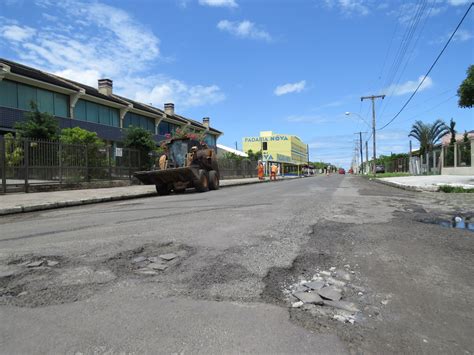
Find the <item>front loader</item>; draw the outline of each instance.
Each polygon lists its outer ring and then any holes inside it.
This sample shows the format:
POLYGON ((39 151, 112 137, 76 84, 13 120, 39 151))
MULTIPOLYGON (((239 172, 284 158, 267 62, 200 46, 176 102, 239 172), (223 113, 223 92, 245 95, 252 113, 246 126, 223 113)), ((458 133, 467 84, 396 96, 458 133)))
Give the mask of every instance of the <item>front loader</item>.
POLYGON ((220 183, 220 177, 216 153, 213 149, 208 148, 206 144, 187 138, 175 138, 166 144, 165 154, 160 159, 160 163, 157 170, 135 172, 134 176, 143 183, 147 185, 155 185, 158 195, 167 195, 172 191, 179 193, 183 192, 188 188, 194 188, 200 192, 219 189, 220 183))

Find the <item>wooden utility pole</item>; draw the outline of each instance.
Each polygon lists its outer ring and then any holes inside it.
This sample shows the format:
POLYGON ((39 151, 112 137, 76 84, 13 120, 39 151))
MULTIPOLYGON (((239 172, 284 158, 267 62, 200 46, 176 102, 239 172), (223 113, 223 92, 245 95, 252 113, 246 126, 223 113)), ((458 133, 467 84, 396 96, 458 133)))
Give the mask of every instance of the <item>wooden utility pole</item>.
POLYGON ((361 170, 363 173, 364 169, 363 150, 362 139, 362 133, 368 133, 366 132, 357 132, 353 134, 359 134, 360 151, 361 165, 361 170))
POLYGON ((361 101, 368 99, 372 100, 372 114, 373 118, 372 123, 373 146, 373 173, 375 176, 376 172, 376 131, 376 126, 375 105, 375 99, 379 98, 384 99, 386 95, 370 95, 372 96, 367 96, 361 97, 361 101))
POLYGON ((368 156, 368 141, 365 141, 366 158, 366 163, 368 167, 368 161, 369 163, 368 156))

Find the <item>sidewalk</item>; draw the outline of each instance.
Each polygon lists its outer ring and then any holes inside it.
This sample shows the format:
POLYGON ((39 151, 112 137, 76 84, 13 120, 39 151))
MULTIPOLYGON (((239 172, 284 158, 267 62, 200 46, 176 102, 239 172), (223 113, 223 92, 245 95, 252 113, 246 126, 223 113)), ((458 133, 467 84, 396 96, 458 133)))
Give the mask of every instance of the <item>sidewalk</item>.
MULTIPOLYGON (((154 185, 135 185, 131 186, 93 189, 72 190, 48 192, 24 193, 13 193, 4 195, 0 195, 0 216, 3 215, 44 210, 57 208, 112 201, 144 197, 157 196, 156 190, 154 185)), ((243 185, 259 183, 258 178, 246 178, 242 179, 237 179, 221 180, 220 183, 221 188, 243 185)), ((290 177, 279 177, 278 180, 297 178, 292 176, 290 177)), ((268 178, 265 182, 269 182, 268 178)))
POLYGON ((374 180, 384 184, 408 190, 421 191, 427 191, 434 192, 439 191, 439 187, 442 185, 447 185, 455 187, 462 187, 466 189, 474 189, 474 176, 446 175, 431 175, 427 176, 408 176, 400 177, 378 178, 374 180))

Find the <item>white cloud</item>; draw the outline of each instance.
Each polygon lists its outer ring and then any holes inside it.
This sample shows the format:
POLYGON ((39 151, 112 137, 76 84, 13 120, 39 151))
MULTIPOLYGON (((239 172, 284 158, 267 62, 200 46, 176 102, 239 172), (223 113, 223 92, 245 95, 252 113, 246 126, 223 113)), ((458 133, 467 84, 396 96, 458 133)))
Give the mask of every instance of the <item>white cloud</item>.
POLYGON ((467 4, 471 2, 471 0, 448 0, 448 3, 453 6, 458 6, 467 4))
POLYGON ((290 93, 298 93, 304 90, 307 81, 303 80, 302 81, 295 83, 289 83, 275 87, 274 94, 278 96, 284 95, 290 93))
MULTIPOLYGON (((464 42, 469 40, 473 38, 474 37, 472 33, 470 31, 461 29, 457 31, 452 40, 458 42, 464 42)), ((449 33, 435 40, 430 41, 429 43, 434 45, 443 44, 447 42, 451 35, 451 33, 449 33)))
POLYGON ((368 4, 368 1, 362 0, 324 0, 325 5, 330 8, 338 8, 343 14, 347 15, 351 15, 355 14, 364 16, 369 14, 370 12, 368 4))
MULTIPOLYGON (((407 81, 403 83, 395 85, 395 84, 388 87, 383 91, 391 95, 400 96, 414 92, 422 80, 424 76, 420 76, 417 81, 407 81)), ((429 88, 433 86, 433 82, 431 78, 427 77, 421 86, 418 91, 420 92, 429 88)))
POLYGON ((467 30, 458 30, 455 35, 454 34, 453 40, 457 41, 461 41, 461 42, 469 40, 474 37, 473 36, 471 32, 467 30))
POLYGON ((263 30, 258 28, 255 23, 245 20, 241 22, 235 22, 226 20, 222 20, 218 22, 217 27, 219 30, 224 31, 230 33, 235 36, 242 38, 249 38, 259 40, 271 41, 272 39, 269 33, 263 30))
POLYGON ((150 103, 154 106, 161 106, 167 102, 174 102, 183 107, 187 107, 200 106, 210 104, 214 104, 224 100, 225 96, 217 85, 208 86, 196 85, 190 85, 178 80, 161 77, 162 78, 156 78, 150 82, 159 82, 159 84, 151 85, 144 82, 138 83, 141 89, 137 90, 135 96, 135 100, 146 103, 150 103))
POLYGON ((126 12, 118 8, 98 2, 83 2, 79 0, 65 0, 58 2, 47 0, 37 0, 36 3, 43 12, 41 27, 33 28, 23 26, 16 21, 0 17, 0 34, 24 63, 96 88, 98 79, 106 77, 113 79, 116 93, 135 99, 142 97, 145 103, 161 103, 160 98, 164 97, 173 98, 178 107, 203 105, 217 102, 226 98, 218 86, 212 85, 189 84, 161 75, 150 75, 150 67, 162 59, 159 46, 160 40, 154 33, 126 12), (8 32, 2 29, 9 27, 8 32))
POLYGON ((21 42, 29 39, 34 36, 36 32, 33 28, 25 26, 11 25, 6 25, 0 28, 0 36, 8 40, 17 42, 21 42))
POLYGON ((378 132, 376 137, 378 142, 379 141, 407 141, 408 137, 408 132, 403 130, 386 130, 388 131, 384 131, 378 132))
POLYGON ((238 7, 238 5, 235 0, 199 0, 199 4, 202 5, 214 7, 228 7, 233 8, 238 7))
POLYGON ((295 123, 302 123, 319 124, 326 123, 332 121, 328 118, 317 115, 292 115, 286 118, 287 123, 288 122, 295 123))

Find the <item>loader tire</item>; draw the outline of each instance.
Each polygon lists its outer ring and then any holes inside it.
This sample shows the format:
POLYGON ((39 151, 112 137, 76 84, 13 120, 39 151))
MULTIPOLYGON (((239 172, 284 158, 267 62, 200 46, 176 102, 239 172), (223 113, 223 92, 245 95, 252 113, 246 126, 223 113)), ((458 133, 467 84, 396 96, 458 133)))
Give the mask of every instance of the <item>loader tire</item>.
POLYGON ((220 184, 219 177, 217 171, 213 170, 209 171, 209 189, 212 190, 217 190, 220 188, 220 184))
POLYGON ((164 184, 158 185, 157 183, 156 188, 158 195, 163 196, 168 195, 170 194, 170 190, 166 184, 164 184))
POLYGON ((196 191, 201 192, 207 192, 209 189, 209 180, 208 175, 206 170, 200 169, 198 173, 198 179, 194 181, 194 184, 196 191))

